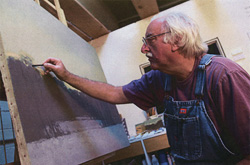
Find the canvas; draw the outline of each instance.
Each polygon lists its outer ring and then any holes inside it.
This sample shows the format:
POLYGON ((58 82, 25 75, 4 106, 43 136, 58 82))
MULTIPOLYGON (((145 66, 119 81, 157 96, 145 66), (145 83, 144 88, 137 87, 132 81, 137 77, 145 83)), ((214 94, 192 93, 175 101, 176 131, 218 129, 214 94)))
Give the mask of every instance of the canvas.
POLYGON ((43 165, 56 164, 80 164, 123 148, 129 145, 128 140, 122 125, 120 117, 117 111, 116 106, 93 98, 73 88, 64 82, 59 80, 53 73, 45 76, 43 67, 33 67, 30 65, 42 63, 49 57, 53 57, 60 58, 64 63, 67 69, 74 74, 94 80, 106 82, 104 74, 94 48, 86 42, 33 1, 21 0, 1 0, 0 7, 0 32, 1 36, 0 51, 0 60, 1 72, 10 111, 17 142, 21 164, 39 164, 43 165))

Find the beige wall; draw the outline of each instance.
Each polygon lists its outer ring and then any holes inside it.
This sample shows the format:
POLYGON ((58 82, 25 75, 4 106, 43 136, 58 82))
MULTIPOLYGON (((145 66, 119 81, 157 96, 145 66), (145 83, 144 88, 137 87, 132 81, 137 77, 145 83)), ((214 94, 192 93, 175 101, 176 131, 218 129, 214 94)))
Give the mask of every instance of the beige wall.
MULTIPOLYGON (((174 11, 183 12, 191 17, 200 25, 201 35, 204 41, 206 41, 218 37, 222 45, 227 57, 233 60, 238 57, 243 59, 235 61, 250 73, 250 67, 248 64, 250 60, 250 1, 246 0, 191 0, 187 2, 165 11, 164 11, 159 14, 165 14, 174 11), (233 52, 238 53, 237 55, 232 55, 233 52)), ((138 65, 148 62, 147 59, 140 51, 142 44, 141 39, 145 32, 148 24, 150 23, 151 17, 127 26, 95 40, 94 40, 89 43, 96 49, 108 83, 115 85, 123 85, 128 83, 132 80, 140 78, 142 76, 138 65)), ((135 135, 135 124, 142 122, 146 120, 145 113, 135 106, 130 104, 128 105, 117 105, 119 111, 126 119, 130 135, 135 135)))

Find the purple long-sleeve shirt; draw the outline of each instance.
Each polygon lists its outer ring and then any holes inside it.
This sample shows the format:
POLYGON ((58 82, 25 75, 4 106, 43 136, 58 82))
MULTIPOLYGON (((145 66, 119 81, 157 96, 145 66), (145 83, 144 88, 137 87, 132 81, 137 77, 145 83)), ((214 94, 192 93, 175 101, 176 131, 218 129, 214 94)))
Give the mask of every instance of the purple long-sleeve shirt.
MULTIPOLYGON (((226 146, 234 152, 246 155, 250 155, 250 76, 244 69, 234 62, 224 57, 213 57, 210 65, 206 69, 206 84, 204 90, 204 96, 203 98, 207 112, 215 125, 220 135, 226 146)), ((125 96, 133 103, 143 110, 147 110, 152 107, 162 105, 165 94, 164 90, 165 74, 157 70, 153 70, 141 76, 141 79, 135 80, 124 86, 123 89, 125 96)), ((173 80, 174 81, 170 95, 177 101, 195 100, 195 96, 194 92, 195 88, 197 71, 197 67, 202 57, 198 57, 195 62, 192 73, 183 81, 173 80)))

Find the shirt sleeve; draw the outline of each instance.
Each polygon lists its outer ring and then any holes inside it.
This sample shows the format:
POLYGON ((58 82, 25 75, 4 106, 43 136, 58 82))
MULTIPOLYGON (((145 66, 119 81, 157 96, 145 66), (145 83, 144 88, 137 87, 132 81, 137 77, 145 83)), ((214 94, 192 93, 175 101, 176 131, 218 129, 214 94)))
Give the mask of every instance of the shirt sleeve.
POLYGON ((243 155, 249 155, 250 153, 250 113, 250 77, 248 73, 241 68, 236 70, 231 70, 223 75, 218 81, 216 92, 215 99, 216 106, 221 115, 222 121, 227 129, 228 132, 233 138, 239 148, 238 148, 243 155))
POLYGON ((153 70, 143 75, 140 79, 136 80, 135 80, 124 86, 123 87, 123 91, 128 100, 133 103, 140 108, 144 110, 146 110, 159 104, 163 101, 164 96, 164 92, 162 84, 163 84, 163 80, 161 74, 157 71, 153 71, 153 70))

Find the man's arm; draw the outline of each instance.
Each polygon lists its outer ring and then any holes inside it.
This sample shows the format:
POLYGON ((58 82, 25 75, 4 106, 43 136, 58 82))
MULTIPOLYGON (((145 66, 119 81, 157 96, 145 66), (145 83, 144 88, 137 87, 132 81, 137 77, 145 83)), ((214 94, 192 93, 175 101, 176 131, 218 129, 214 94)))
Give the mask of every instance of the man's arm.
POLYGON ((61 60, 54 58, 48 58, 43 64, 46 69, 46 74, 47 74, 51 71, 55 73, 58 78, 66 82, 77 89, 95 98, 114 104, 118 104, 129 103, 129 101, 124 94, 121 86, 119 87, 112 86, 112 85, 96 81, 94 81, 84 78, 80 77, 69 72, 65 67, 61 60))

